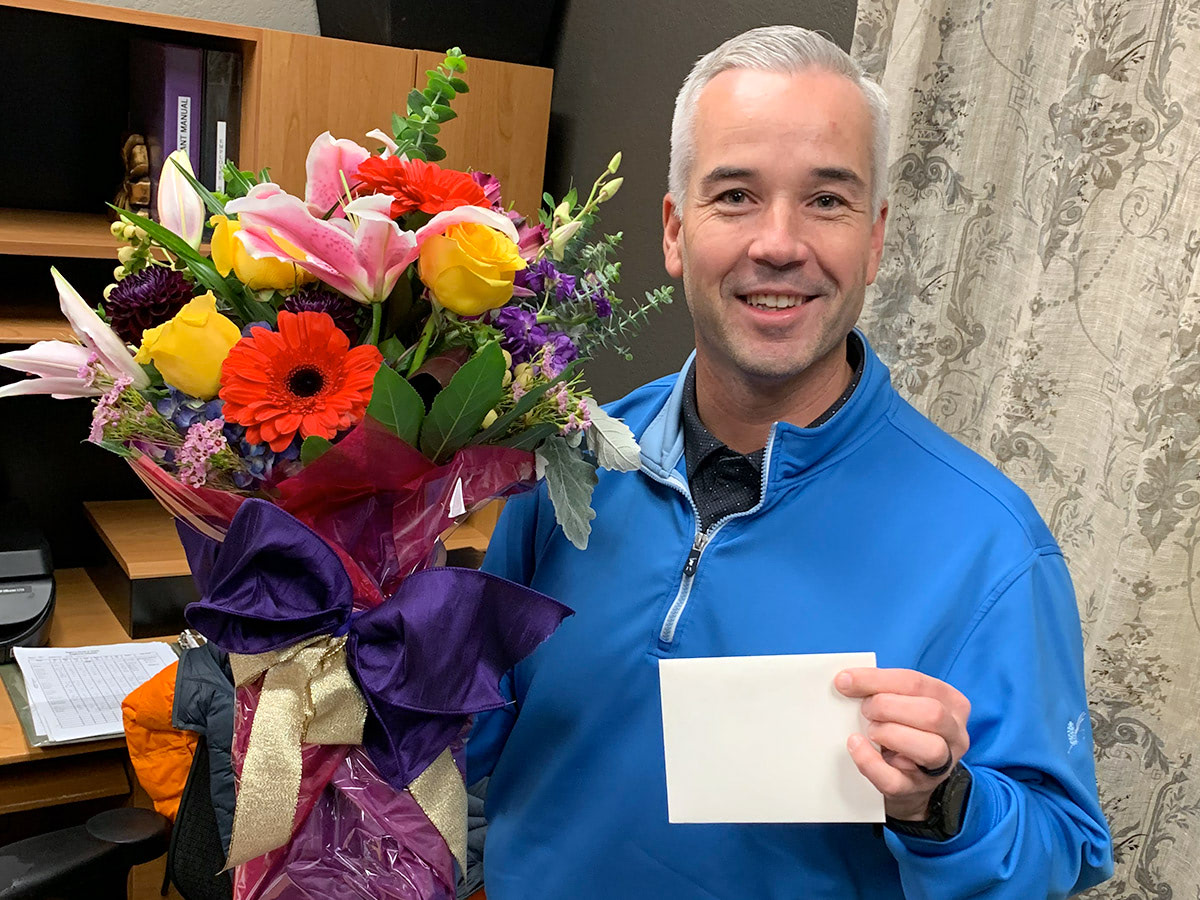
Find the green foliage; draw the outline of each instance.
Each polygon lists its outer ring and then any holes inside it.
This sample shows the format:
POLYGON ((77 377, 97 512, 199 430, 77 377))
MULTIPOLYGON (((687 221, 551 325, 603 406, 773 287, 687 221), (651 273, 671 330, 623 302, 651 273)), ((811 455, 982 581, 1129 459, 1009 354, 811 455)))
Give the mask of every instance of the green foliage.
POLYGON ((546 438, 537 451, 539 461, 544 463, 544 475, 556 518, 566 537, 579 549, 586 549, 591 528, 590 522, 596 515, 590 504, 592 493, 598 480, 595 467, 579 455, 564 437, 552 436, 546 438))
POLYGON ((407 116, 393 113, 392 122, 393 137, 397 145, 397 153, 406 154, 409 158, 436 162, 445 158, 446 152, 438 143, 436 136, 440 131, 441 124, 457 117, 450 105, 455 95, 468 92, 467 82, 452 73, 466 73, 466 59, 459 48, 452 48, 437 68, 426 71, 426 87, 422 90, 413 89, 406 100, 407 116))
MULTIPOLYGON (((269 180, 265 177, 261 179, 253 172, 240 170, 231 160, 227 160, 222 169, 225 185, 225 196, 229 199, 244 197, 255 184, 269 180)), ((264 169, 260 174, 264 174, 268 171, 264 169)))
POLYGON ((420 434, 420 449, 429 458, 437 462, 443 461, 467 443, 474 435, 487 415, 502 399, 505 362, 499 346, 492 341, 458 370, 445 388, 435 397, 420 434))
POLYGON ((300 459, 303 466, 308 466, 333 447, 332 443, 328 439, 315 435, 311 435, 304 439, 301 445, 300 459))
MULTIPOLYGON (((480 444, 495 442, 508 446, 513 446, 506 441, 496 440, 507 434, 519 418, 531 410, 555 385, 574 377, 579 363, 574 361, 556 378, 534 388, 523 395, 510 410, 501 416, 483 432, 476 436, 472 442, 480 444)), ((555 426, 550 433, 558 431, 555 426)))
POLYGON ((367 408, 367 414, 382 424, 411 446, 416 447, 425 415, 424 403, 417 392, 407 380, 388 366, 382 365, 377 372, 373 384, 372 398, 367 408))

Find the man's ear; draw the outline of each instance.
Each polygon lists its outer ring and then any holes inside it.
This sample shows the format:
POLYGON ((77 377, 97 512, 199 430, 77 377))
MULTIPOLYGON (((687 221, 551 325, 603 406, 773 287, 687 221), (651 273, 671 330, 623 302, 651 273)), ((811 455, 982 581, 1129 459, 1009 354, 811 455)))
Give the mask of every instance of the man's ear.
POLYGON ((886 201, 881 208, 880 212, 872 226, 870 250, 866 284, 873 284, 875 280, 882 255, 885 235, 885 227, 888 210, 886 201))
POLYGON ((664 262, 666 270, 673 279, 681 279, 683 272, 682 253, 680 245, 680 239, 681 219, 676 215, 677 209, 672 197, 669 193, 664 196, 663 203, 663 240, 664 262))

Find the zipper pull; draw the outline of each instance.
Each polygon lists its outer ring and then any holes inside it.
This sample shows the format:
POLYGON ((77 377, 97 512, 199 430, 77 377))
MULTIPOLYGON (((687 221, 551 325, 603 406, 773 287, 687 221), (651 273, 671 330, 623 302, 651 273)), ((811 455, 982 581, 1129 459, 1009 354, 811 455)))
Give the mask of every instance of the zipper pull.
POLYGON ((706 540, 704 535, 698 535, 690 551, 685 564, 684 575, 689 578, 695 575, 700 557, 703 551, 706 540))

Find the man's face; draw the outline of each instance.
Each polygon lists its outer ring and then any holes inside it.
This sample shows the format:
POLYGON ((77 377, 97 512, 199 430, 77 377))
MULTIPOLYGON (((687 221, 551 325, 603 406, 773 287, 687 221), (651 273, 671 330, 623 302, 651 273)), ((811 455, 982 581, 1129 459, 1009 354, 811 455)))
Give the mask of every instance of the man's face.
POLYGON ((844 340, 861 312, 866 284, 873 282, 882 250, 885 213, 874 218, 870 201, 872 131, 868 107, 856 85, 841 76, 816 69, 793 74, 734 69, 718 74, 702 89, 693 122, 695 155, 679 219, 670 194, 664 200, 664 249, 667 272, 682 280, 695 327, 698 357, 720 376, 757 382, 794 379, 818 364, 830 365, 844 358, 844 340))

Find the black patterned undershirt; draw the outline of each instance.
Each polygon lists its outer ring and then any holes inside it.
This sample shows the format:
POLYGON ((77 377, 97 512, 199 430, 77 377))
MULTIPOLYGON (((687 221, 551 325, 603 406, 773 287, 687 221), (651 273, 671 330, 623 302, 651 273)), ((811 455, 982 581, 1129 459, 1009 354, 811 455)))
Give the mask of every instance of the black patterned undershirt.
MULTIPOLYGON (((737 453, 711 434, 700 419, 696 400, 695 367, 693 363, 685 378, 682 410, 686 467, 690 489, 699 514, 701 531, 707 531, 713 524, 726 516, 753 508, 759 502, 762 484, 762 467, 765 448, 746 454, 737 453)), ((854 371, 850 383, 834 403, 807 427, 816 427, 828 421, 848 400, 859 383, 864 369, 865 357, 861 341, 852 331, 847 339, 847 360, 854 371)))

